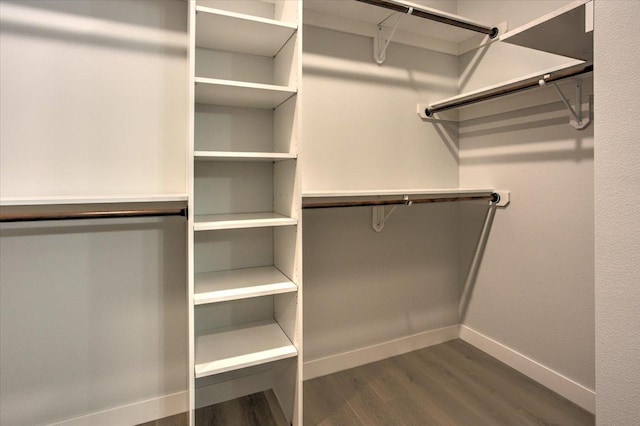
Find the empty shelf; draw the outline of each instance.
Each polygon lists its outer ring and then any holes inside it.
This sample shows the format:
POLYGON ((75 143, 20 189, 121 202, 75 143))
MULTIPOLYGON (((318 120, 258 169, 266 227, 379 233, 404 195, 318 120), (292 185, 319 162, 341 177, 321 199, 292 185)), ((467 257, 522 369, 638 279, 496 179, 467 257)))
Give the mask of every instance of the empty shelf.
POLYGON ((234 229, 263 227, 288 226, 297 224, 297 220, 293 218, 271 212, 263 213, 246 213, 230 214, 200 215, 195 217, 194 231, 220 230, 227 229, 234 229))
POLYGON ((226 328, 222 330, 214 330, 196 335, 195 374, 196 378, 200 378, 297 356, 297 350, 279 326, 275 321, 265 321, 226 328))
POLYGON ((296 89, 291 87, 272 85, 259 83, 243 82, 229 80, 195 77, 195 97, 196 103, 232 106, 262 108, 275 108, 292 96, 296 94, 296 89))
POLYGON ((280 161, 298 158, 296 154, 284 153, 262 152, 239 152, 217 151, 194 151, 194 158, 199 161, 280 161))
POLYGON ((270 295, 297 291, 297 286, 276 268, 272 266, 213 272, 200 273, 195 275, 195 288, 194 301, 196 305, 270 295))
POLYGON ((272 57, 276 55, 283 46, 296 31, 296 25, 289 23, 216 9, 200 6, 196 6, 196 46, 198 47, 272 57))
POLYGON ((593 57, 593 33, 592 29, 593 19, 591 4, 591 0, 577 0, 551 13, 506 33, 500 37, 500 41, 559 55, 587 61, 591 61, 593 57))

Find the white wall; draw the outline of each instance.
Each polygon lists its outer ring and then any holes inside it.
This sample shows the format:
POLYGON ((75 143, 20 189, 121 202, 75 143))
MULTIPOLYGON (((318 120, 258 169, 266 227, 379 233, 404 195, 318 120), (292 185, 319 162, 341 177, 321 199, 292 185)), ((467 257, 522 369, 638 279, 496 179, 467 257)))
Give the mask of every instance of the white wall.
POLYGON ((457 81, 457 61, 455 57, 392 43, 387 51, 387 61, 381 67, 372 60, 372 39, 305 25, 303 69, 303 140, 301 158, 301 168, 303 175, 303 191, 334 189, 339 190, 415 188, 432 187, 457 187, 457 165, 456 126, 451 126, 444 131, 428 125, 419 119, 415 111, 416 105, 428 96, 448 97, 456 93, 457 81), (443 144, 438 131, 443 132, 448 142, 443 144))
POLYGON ((43 197, 57 195, 104 195, 186 193, 186 152, 184 145, 187 118, 186 5, 180 1, 77 1, 61 0, 19 1, 3 0, 0 15, 2 34, 0 42, 0 193, 2 197, 43 197))
MULTIPOLYGON (((568 114, 551 88, 544 88, 486 103, 476 108, 460 112, 460 186, 488 186, 511 191, 512 201, 508 207, 497 211, 463 324, 468 327, 541 365, 542 369, 573 387, 583 406, 593 410, 595 385, 593 195, 593 125, 579 132, 568 125, 568 114), (497 103, 504 111, 489 113, 497 103), (533 105, 548 104, 524 107, 535 99, 533 105)), ((471 89, 496 83, 495 78, 514 78, 520 73, 524 75, 566 60, 517 47, 496 45, 489 47, 476 67, 471 67, 475 51, 461 57, 462 86, 471 89), (523 51, 513 55, 518 48, 523 51)), ((487 10, 495 20, 531 20, 558 7, 558 2, 501 1, 461 2, 458 12, 475 19, 487 18, 487 10)), ((465 208, 462 213, 463 226, 474 232, 462 232, 463 265, 469 262, 469 252, 477 243, 477 229, 464 222, 481 214, 465 208)), ((569 97, 575 98, 573 86, 562 86, 569 97)), ((590 91, 590 81, 585 79, 586 91, 590 91)))
MULTIPOLYGON (((308 26, 304 27, 304 104, 302 128, 303 140, 301 159, 304 191, 324 190, 458 187, 456 125, 445 130, 425 123, 415 114, 415 105, 433 92, 447 98, 456 92, 457 76, 457 61, 456 57, 391 43, 384 66, 376 65, 372 58, 372 39, 308 26)), ((456 240, 456 211, 453 205, 425 205, 411 208, 401 207, 393 214, 380 235, 371 229, 371 208, 353 208, 305 211, 303 218, 305 306, 304 311, 305 362, 336 355, 457 323, 458 271, 456 240)))
POLYGON ((638 166, 640 155, 638 136, 640 132, 640 83, 637 70, 639 65, 637 53, 640 49, 640 28, 635 21, 640 14, 640 4, 636 1, 599 1, 595 2, 595 88, 597 121, 595 131, 596 140, 595 187, 596 295, 596 387, 597 395, 596 418, 599 425, 640 425, 640 367, 640 244, 640 227, 637 222, 640 212, 640 174, 638 166))
MULTIPOLYGON (((1 424, 19 425, 45 424, 100 412, 75 424, 109 424, 147 421, 186 410, 187 363, 186 318, 186 221, 176 218, 161 219, 88 221, 2 225, 0 237, 1 424), (122 412, 126 420, 116 420, 122 412)), ((0 197, 14 197, 156 195, 186 192, 187 80, 185 2, 148 0, 132 1, 3 1, 0 5, 0 197)))

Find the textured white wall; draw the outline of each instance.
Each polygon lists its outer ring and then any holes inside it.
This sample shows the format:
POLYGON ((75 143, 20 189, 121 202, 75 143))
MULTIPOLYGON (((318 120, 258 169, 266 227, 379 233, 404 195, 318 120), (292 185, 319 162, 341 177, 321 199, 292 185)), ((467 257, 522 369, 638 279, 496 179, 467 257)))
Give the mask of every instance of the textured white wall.
POLYGON ((80 221, 32 224, 3 224, 0 230, 0 323, 1 425, 19 425, 47 424, 145 400, 185 391, 187 364, 185 266, 186 227, 183 218, 168 219, 80 221))
POLYGON ((372 60, 372 39, 305 25, 304 33, 303 84, 303 102, 301 164, 303 191, 325 190, 448 187, 457 187, 457 160, 456 129, 454 125, 440 136, 437 128, 421 121, 415 111, 417 102, 424 102, 427 96, 449 97, 457 92, 457 61, 455 57, 392 43, 387 51, 387 61, 381 67, 372 60))
MULTIPOLYGON (((1 197, 93 196, 186 193, 186 121, 187 113, 186 3, 179 1, 99 1, 2 1, 0 8, 0 193, 1 197)), ((185 391, 187 385, 186 320, 186 229, 184 219, 66 222, 2 226, 0 240, 0 327, 1 424, 24 425, 44 424, 185 391)), ((162 416, 163 408, 145 414, 162 416)))
MULTIPOLYGON (((595 388, 593 201, 593 125, 580 132, 568 125, 568 114, 552 90, 545 88, 485 103, 476 108, 487 113, 496 104, 503 106, 503 112, 460 122, 460 186, 488 186, 511 191, 513 202, 505 209, 497 212, 464 321, 465 325, 501 343, 586 388, 587 395, 595 388)), ((494 46, 490 48, 475 68, 470 66, 474 51, 461 58, 461 71, 472 70, 462 84, 469 89, 494 84, 497 75, 503 78, 526 74, 566 60, 517 47, 494 46)), ((459 2, 459 12, 479 20, 491 10, 493 19, 514 21, 531 20, 561 6, 558 2, 501 1, 459 2)), ((460 232, 464 254, 476 245, 475 232, 460 232)), ((463 221, 478 215, 469 208, 462 212, 463 227, 474 228, 463 221)), ((570 99, 575 97, 572 87, 564 87, 570 99)), ((477 111, 473 114, 461 112, 463 119, 478 115, 477 111)), ((587 78, 585 85, 588 93, 591 85, 587 78)), ((462 261, 469 261, 466 253, 462 261)))
MULTIPOLYGON (((304 190, 456 187, 458 177, 455 126, 441 135, 435 127, 420 120, 414 106, 427 95, 452 96, 457 90, 457 61, 455 57, 395 44, 390 44, 385 65, 379 66, 372 60, 372 39, 306 26, 304 30, 304 93, 302 167, 304 190)), ((371 208, 353 208, 304 211, 304 276, 305 296, 304 315, 305 361, 338 354, 421 332, 457 323, 458 272, 455 205, 429 205, 407 208, 401 207, 393 214, 382 233, 378 234, 371 229, 371 208)))
POLYGON ((43 197, 57 195, 104 195, 186 193, 186 152, 187 116, 186 5, 180 1, 154 0, 129 1, 115 0, 80 1, 58 0, 21 1, 3 0, 0 15, 1 30, 0 45, 0 191, 1 197, 43 197))
POLYGON ((638 54, 640 50, 640 28, 637 24, 637 18, 640 14, 640 3, 636 1, 608 1, 596 0, 595 5, 595 82, 596 110, 595 217, 596 265, 596 418, 599 425, 640 425, 640 284, 640 228, 638 221, 640 214, 640 147, 638 143, 640 131, 640 82, 638 54))

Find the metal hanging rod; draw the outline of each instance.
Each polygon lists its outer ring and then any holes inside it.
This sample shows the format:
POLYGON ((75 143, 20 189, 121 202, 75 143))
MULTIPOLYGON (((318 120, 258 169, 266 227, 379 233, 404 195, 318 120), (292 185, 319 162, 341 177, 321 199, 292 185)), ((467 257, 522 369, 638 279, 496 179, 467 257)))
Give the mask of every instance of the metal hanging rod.
POLYGON ((302 209, 319 209, 328 208, 351 207, 370 207, 392 205, 405 205, 409 206, 413 204, 435 203, 444 202, 471 201, 489 201, 497 204, 500 200, 500 195, 496 192, 489 195, 465 196, 456 196, 432 198, 414 199, 409 199, 407 196, 402 199, 392 200, 372 200, 350 201, 315 202, 302 202, 302 209))
POLYGON ((542 77, 538 75, 502 85, 501 86, 477 92, 464 96, 460 96, 444 101, 431 104, 424 109, 424 113, 427 117, 431 117, 435 113, 469 105, 491 99, 534 88, 541 86, 541 80, 548 83, 584 74, 593 71, 593 64, 585 63, 564 69, 546 74, 542 77))
POLYGON ((408 13, 414 16, 438 22, 476 32, 488 35, 494 39, 498 34, 498 28, 484 25, 463 18, 458 16, 449 14, 433 9, 422 7, 418 5, 407 5, 401 2, 388 0, 355 0, 360 2, 389 9, 398 12, 406 14, 408 13))
POLYGON ((126 218, 154 217, 167 216, 178 216, 187 217, 187 208, 181 207, 179 208, 153 209, 108 210, 85 211, 65 212, 47 212, 25 213, 4 213, 0 214, 0 222, 19 222, 52 221, 86 219, 126 218))

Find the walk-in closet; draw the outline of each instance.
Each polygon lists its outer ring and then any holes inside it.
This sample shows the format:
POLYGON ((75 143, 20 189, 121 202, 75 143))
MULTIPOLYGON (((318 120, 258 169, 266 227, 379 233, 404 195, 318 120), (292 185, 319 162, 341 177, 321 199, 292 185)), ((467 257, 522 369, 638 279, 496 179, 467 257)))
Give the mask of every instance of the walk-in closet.
POLYGON ((640 85, 637 78, 640 3, 631 0, 0 0, 0 425, 186 425, 317 425, 488 424, 638 425, 640 259, 638 146, 640 85))

